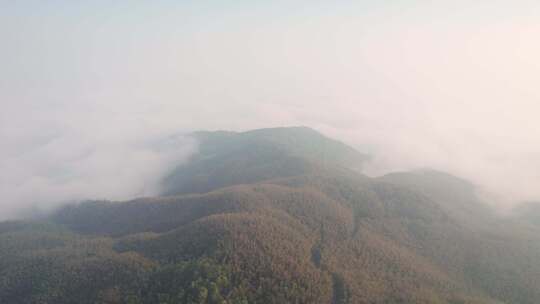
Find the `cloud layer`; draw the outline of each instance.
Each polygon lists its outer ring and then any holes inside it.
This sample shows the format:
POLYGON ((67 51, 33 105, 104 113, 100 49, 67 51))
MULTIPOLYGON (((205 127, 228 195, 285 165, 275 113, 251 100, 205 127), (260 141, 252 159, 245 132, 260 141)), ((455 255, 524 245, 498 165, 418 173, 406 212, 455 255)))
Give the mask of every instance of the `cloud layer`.
MULTIPOLYGON (((196 143, 188 137, 179 136, 171 137, 155 137, 151 139, 127 134, 117 135, 111 130, 112 135, 106 134, 93 134, 94 128, 85 129, 64 127, 58 128, 43 125, 39 130, 34 130, 30 133, 18 134, 16 140, 2 144, 16 149, 3 149, 0 155, 0 193, 2 197, 0 205, 0 219, 29 216, 49 211, 53 208, 64 204, 89 199, 127 200, 136 197, 159 194, 159 179, 176 165, 187 160, 192 153, 196 151, 196 143)), ((108 126, 114 128, 113 122, 102 122, 108 126)))
POLYGON ((519 6, 510 1, 454 1, 445 4, 416 1, 401 2, 302 2, 279 1, 269 4, 241 1, 226 7, 212 1, 172 3, 167 1, 125 4, 59 2, 51 5, 33 1, 4 4, 0 12, 0 100, 2 108, 0 115, 0 218, 8 217, 33 206, 48 206, 83 198, 120 199, 149 194, 170 164, 186 158, 196 147, 184 139, 169 148, 158 149, 156 141, 171 134, 198 129, 242 130, 267 126, 308 125, 375 155, 369 174, 427 166, 448 171, 470 179, 484 189, 497 195, 503 204, 540 197, 540 127, 536 115, 540 112, 539 61, 540 4, 523 0, 519 6))

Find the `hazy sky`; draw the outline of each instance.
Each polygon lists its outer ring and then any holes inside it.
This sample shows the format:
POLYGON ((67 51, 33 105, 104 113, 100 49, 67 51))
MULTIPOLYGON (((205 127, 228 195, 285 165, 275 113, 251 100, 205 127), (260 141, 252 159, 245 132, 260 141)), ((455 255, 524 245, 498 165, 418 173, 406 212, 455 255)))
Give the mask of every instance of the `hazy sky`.
POLYGON ((143 1, 0 1, 0 219, 38 203, 44 205, 89 197, 123 199, 148 193, 170 163, 182 161, 197 147, 186 138, 164 148, 152 147, 152 142, 173 133, 199 129, 220 129, 241 130, 268 126, 308 125, 375 155, 368 172, 374 173, 428 166, 445 170, 470 179, 506 202, 540 197, 540 46, 540 3, 536 1, 457 0, 451 1, 143 1))

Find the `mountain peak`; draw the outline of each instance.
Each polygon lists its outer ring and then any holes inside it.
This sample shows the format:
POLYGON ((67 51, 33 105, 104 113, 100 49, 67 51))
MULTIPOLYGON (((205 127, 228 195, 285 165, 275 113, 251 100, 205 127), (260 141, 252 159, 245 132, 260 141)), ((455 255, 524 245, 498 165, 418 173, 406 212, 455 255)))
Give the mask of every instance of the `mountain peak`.
POLYGON ((275 178, 286 177, 328 170, 357 170, 368 157, 342 142, 327 137, 313 129, 306 127, 282 127, 260 129, 241 132, 219 131, 204 131, 194 132, 193 136, 199 143, 199 150, 189 163, 180 166, 173 171, 164 181, 165 194, 177 194, 191 192, 203 192, 234 184, 260 181, 275 178))

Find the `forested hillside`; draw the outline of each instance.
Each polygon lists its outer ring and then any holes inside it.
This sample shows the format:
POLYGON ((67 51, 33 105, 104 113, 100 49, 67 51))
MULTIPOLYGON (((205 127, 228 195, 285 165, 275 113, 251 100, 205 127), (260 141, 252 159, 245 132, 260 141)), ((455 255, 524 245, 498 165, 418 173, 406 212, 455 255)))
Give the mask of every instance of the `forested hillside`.
POLYGON ((65 207, 44 218, 0 223, 0 303, 195 303, 228 304, 239 303, 349 303, 370 304, 417 303, 466 304, 509 303, 537 304, 540 297, 540 228, 520 218, 501 219, 476 197, 474 185, 445 173, 428 170, 396 173, 377 178, 364 177, 359 171, 367 157, 344 144, 328 138, 308 128, 279 128, 243 132, 198 132, 193 135, 199 142, 199 152, 190 162, 175 169, 164 181, 163 196, 122 202, 90 201, 65 207))

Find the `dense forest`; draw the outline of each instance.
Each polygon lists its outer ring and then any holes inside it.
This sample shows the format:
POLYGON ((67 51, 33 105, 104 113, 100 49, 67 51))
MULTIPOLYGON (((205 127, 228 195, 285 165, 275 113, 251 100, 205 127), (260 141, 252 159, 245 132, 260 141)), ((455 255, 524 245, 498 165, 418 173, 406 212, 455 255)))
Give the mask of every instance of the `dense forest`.
POLYGON ((534 203, 524 204, 512 216, 500 217, 476 196, 474 186, 466 181, 448 174, 427 169, 389 174, 378 178, 370 178, 360 173, 367 156, 342 143, 328 138, 308 128, 257 129, 249 132, 199 132, 192 134, 199 141, 199 152, 187 163, 176 168, 163 180, 163 196, 121 202, 91 201, 66 206, 39 218, 0 223, 0 303, 185 303, 232 304, 263 303, 331 303, 386 304, 409 303, 473 304, 504 303, 537 304, 540 297, 540 208, 534 203))

